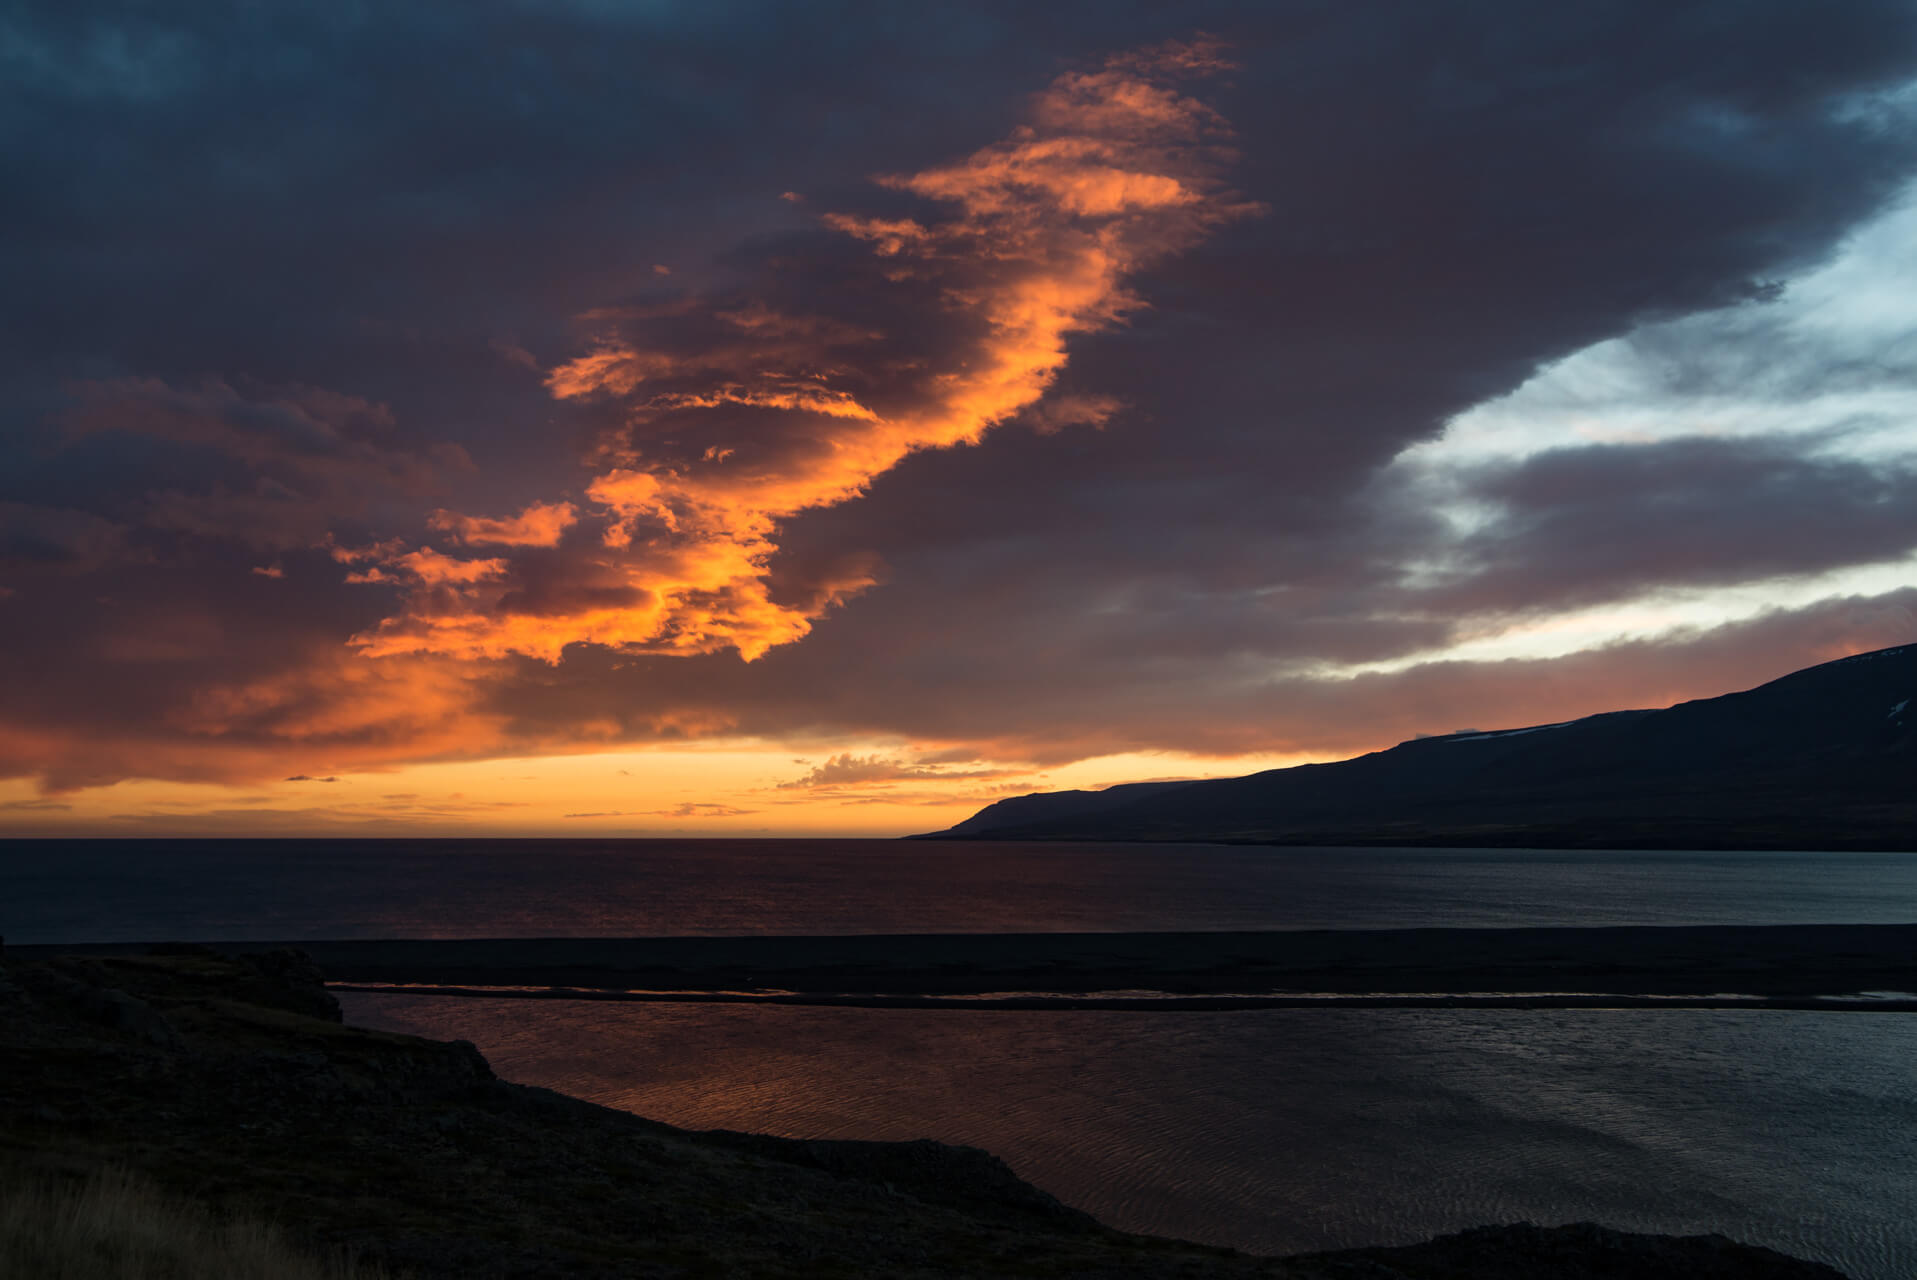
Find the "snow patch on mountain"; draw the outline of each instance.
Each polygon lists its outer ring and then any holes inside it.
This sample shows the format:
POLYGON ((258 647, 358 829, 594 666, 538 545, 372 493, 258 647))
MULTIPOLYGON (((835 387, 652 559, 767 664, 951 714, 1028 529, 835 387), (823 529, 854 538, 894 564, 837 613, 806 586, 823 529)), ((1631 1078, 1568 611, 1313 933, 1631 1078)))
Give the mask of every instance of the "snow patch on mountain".
POLYGON ((1823 665, 1827 667, 1836 667, 1903 655, 1917 648, 1917 644, 1903 646, 1854 655, 1846 658, 1836 660, 1823 665))
POLYGON ((1504 731, 1474 732, 1451 736, 1446 740, 1451 742, 1476 741, 1525 735, 1562 727, 1573 722, 1568 721, 1504 731))

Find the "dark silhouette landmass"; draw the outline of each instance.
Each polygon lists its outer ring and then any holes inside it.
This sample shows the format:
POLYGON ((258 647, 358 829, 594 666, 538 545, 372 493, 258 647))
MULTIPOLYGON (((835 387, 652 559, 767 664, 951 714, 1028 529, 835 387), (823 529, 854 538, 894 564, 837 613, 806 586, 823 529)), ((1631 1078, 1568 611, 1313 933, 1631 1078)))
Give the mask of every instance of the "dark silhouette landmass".
POLYGON ((1832 1268, 1720 1238, 1631 1235, 1592 1225, 1485 1227, 1417 1245, 1274 1259, 1114 1231, 1024 1182, 987 1152, 929 1142, 802 1141, 720 1131, 692 1133, 547 1091, 498 1081, 474 1046, 345 1027, 310 958, 290 951, 232 957, 178 945, 153 955, 0 956, 0 1180, 86 1179, 104 1167, 121 1168, 222 1215, 274 1221, 306 1242, 430 1278, 720 1276, 1279 1277, 1295 1280, 1843 1280, 1832 1268))
POLYGON ((1351 760, 1264 772, 1239 778, 1030 795, 999 801, 952 828, 920 839, 1228 842, 1337 846, 1397 845, 1462 847, 1869 850, 1917 850, 1917 644, 1862 654, 1799 671, 1751 690, 1655 710, 1618 711, 1559 724, 1421 738, 1351 760))

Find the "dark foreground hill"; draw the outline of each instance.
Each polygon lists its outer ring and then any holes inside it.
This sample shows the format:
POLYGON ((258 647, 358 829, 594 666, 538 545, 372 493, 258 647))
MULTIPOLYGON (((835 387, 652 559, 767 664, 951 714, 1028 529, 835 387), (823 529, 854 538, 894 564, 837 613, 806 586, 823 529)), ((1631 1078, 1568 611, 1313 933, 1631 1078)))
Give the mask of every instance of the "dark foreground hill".
POLYGON ((1620 711, 1557 724, 1418 739, 1347 761, 1269 771, 1241 778, 1033 795, 999 801, 933 839, 1216 841, 1328 845, 1430 845, 1588 848, 1917 849, 1917 644, 1868 653, 1805 669, 1751 690, 1655 710, 1620 711))
POLYGON ((474 1047, 344 1027, 310 960, 292 951, 232 958, 180 947, 165 954, 24 959, 0 952, 0 1197, 32 1178, 76 1178, 112 1165, 220 1213, 274 1221, 316 1249, 339 1248, 423 1278, 766 1276, 1288 1277, 1292 1280, 1842 1280, 1834 1270, 1719 1238, 1627 1235, 1596 1226, 1483 1228, 1423 1244, 1276 1260, 1115 1232, 1022 1182, 987 1152, 938 1144, 801 1141, 725 1132, 692 1133, 496 1078, 474 1047))

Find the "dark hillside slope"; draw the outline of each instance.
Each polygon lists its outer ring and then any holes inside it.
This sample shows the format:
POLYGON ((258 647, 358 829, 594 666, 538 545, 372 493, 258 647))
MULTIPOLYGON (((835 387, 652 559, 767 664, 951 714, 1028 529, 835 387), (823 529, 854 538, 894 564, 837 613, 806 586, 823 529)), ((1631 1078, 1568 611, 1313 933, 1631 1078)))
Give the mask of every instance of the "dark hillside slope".
POLYGON ((1796 672, 1751 690, 1656 710, 1619 711, 1559 724, 1420 739, 1351 760, 1163 788, 1070 813, 1047 814, 1034 796, 998 803, 942 835, 946 838, 1237 841, 1308 844, 1440 844, 1562 847, 1917 848, 1917 644, 1860 655, 1796 672))
POLYGON ((943 833, 955 837, 980 834, 1002 826, 1087 818, 1150 797, 1193 784, 1187 782, 1118 784, 1101 791, 1078 790, 1030 794, 1001 800, 943 833))

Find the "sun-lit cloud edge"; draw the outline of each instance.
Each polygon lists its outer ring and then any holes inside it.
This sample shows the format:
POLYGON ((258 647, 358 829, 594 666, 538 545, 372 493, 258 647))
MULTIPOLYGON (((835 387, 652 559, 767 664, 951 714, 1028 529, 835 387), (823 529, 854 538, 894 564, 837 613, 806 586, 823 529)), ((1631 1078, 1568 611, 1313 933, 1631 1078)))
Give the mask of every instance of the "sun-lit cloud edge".
MULTIPOLYGON (((1905 224, 1899 235, 1875 234, 1876 251, 1859 255, 1854 246, 1874 238, 1862 233, 1836 260, 1848 269, 1791 281, 1777 302, 1698 317, 1600 344, 1545 371, 1516 391, 1455 420, 1443 439, 1404 454, 1400 469, 1492 466, 1535 455, 1573 439, 1622 447, 1682 438, 1817 436, 1821 453, 1883 460, 1910 454, 1909 389, 1896 385, 1820 388, 1791 400, 1710 392, 1675 401, 1655 379, 1644 378, 1639 348, 1670 336, 1705 338, 1722 349, 1771 350, 1777 335, 1810 342, 1819 332, 1854 353, 1883 350, 1909 337, 1909 292, 1873 288, 1868 310, 1846 305, 1864 283, 1911 282, 1912 273, 1896 264, 1889 250, 1917 242, 1905 224), (1792 324, 1794 300, 1817 302, 1792 324)), ((1719 626, 1758 622, 1781 609, 1808 609, 1832 598, 1889 596, 1912 581, 1917 567, 1908 559, 1799 576, 1761 578, 1713 588, 1662 591, 1589 609, 1468 618, 1455 643, 1379 662, 1313 670, 1329 685, 1405 673, 1445 662, 1493 666, 1569 659, 1633 643, 1653 644, 1719 626)), ((414 589, 471 589, 504 576, 499 547, 551 549, 581 522, 575 518, 540 527, 530 514, 564 502, 527 507, 518 517, 482 518, 446 513, 451 545, 478 549, 449 555, 429 547, 399 548, 350 572, 406 574, 414 589), (468 537, 471 529, 527 536, 468 537)), ((840 400, 792 398, 790 403, 764 403, 722 388, 706 402, 648 402, 648 412, 748 407, 855 422, 868 421, 840 400)), ((266 689, 234 701, 228 689, 197 707, 190 729, 211 736, 280 696, 266 689)), ((52 797, 27 794, 3 802, 13 814, 71 814, 82 791, 52 797)), ((450 735, 404 742, 397 735, 383 769, 406 773, 420 752, 440 750, 450 735)), ((288 730, 289 743, 357 727, 314 712, 288 730)), ((450 750, 482 755, 504 749, 505 735, 468 731, 450 750)), ((559 755, 588 758, 605 750, 584 725, 580 741, 549 745, 559 755)), ((839 743, 841 756, 897 752, 896 745, 839 743)), ((660 801, 659 815, 697 801, 660 801)), ((1059 767, 1053 762, 1041 780, 1052 786, 1059 767)), ((1465 510, 1456 523, 1467 529, 1477 514, 1465 510)), ((1163 760, 1136 766, 1165 775, 1163 760)), ((459 797, 448 794, 433 802, 448 810, 459 797)), ((393 670, 397 655, 367 664, 393 670)), ((618 512, 609 506, 599 514, 618 526, 618 512)), ((717 720, 703 731, 724 734, 727 726, 717 720)), ((278 768, 261 750, 259 768, 278 768)), ((1103 780, 1127 780, 1115 768, 1103 780)))
MULTIPOLYGON (((1813 269, 1782 282, 1762 301, 1660 321, 1587 347, 1549 364, 1519 386, 1450 419, 1440 434, 1403 450, 1373 483, 1379 500, 1415 504, 1439 517, 1459 540, 1494 523, 1499 513, 1472 489, 1472 477, 1562 449, 1597 446, 1623 450, 1673 441, 1784 441, 1803 459, 1847 459, 1874 465, 1917 464, 1917 256, 1917 186, 1910 186, 1813 269)), ((1917 552, 1807 573, 1761 575, 1710 586, 1661 586, 1628 598, 1585 607, 1512 610, 1462 618, 1445 644, 1370 662, 1302 666, 1325 679, 1404 670, 1437 660, 1480 662, 1561 657, 1610 645, 1755 620, 1775 611, 1807 608, 1833 598, 1879 596, 1917 584, 1917 552)), ((1408 584, 1440 582, 1448 569, 1442 543, 1405 565, 1408 584)))
MULTIPOLYGON (((894 349, 883 330, 827 315, 790 313, 755 297, 721 304, 690 296, 663 307, 604 308, 590 350, 550 369, 545 382, 554 399, 616 409, 618 427, 601 435, 584 511, 570 502, 546 501, 504 518, 435 511, 431 524, 457 541, 503 554, 466 560, 428 545, 376 556, 351 581, 404 588, 399 610, 351 641, 365 657, 432 653, 465 659, 522 655, 557 664, 571 644, 666 656, 735 650, 747 662, 808 635, 816 618, 876 582, 865 572, 818 584, 802 602, 778 597, 769 580, 783 520, 854 499, 911 453, 963 446, 1041 404, 1068 361, 1071 338, 1115 326, 1146 304, 1127 283, 1141 269, 1196 243, 1220 225, 1259 211, 1222 183, 1230 129, 1217 113, 1176 84, 1229 66, 1214 43, 1204 39, 1113 56, 1095 69, 1064 73, 1035 98, 1028 124, 957 162, 874 179, 879 186, 918 198, 924 214, 886 217, 832 210, 819 223, 865 248, 899 297, 928 296, 949 340, 928 350, 894 349), (583 584, 562 602, 519 579, 555 568, 514 559, 513 547, 554 547, 583 517, 594 536, 573 539, 569 574, 583 584), (660 443, 659 422, 688 447, 660 443), (670 335, 650 327, 669 316, 670 335)), ((1034 416, 1041 431, 1106 421, 1115 402, 1077 396, 1034 416)))

